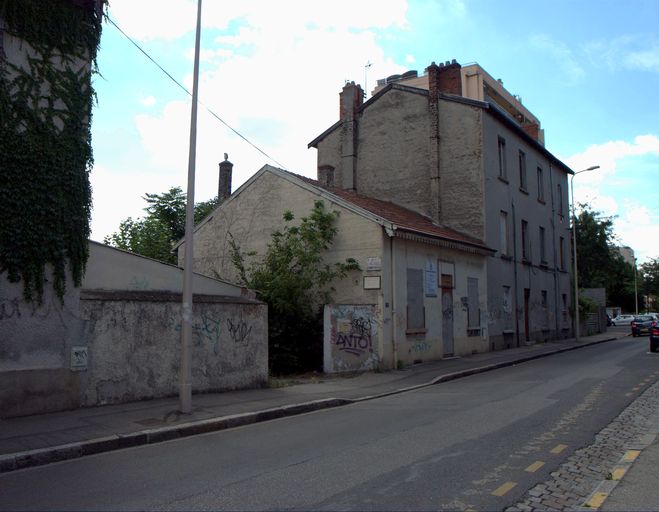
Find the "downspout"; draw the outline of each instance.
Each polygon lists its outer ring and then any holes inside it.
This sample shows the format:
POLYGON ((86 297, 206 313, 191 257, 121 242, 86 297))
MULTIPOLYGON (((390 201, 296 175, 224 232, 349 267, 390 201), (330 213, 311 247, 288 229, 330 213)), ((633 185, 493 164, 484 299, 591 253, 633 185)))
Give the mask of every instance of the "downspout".
POLYGON ((396 305, 395 290, 396 276, 395 253, 394 249, 395 229, 393 225, 389 227, 385 227, 385 233, 389 236, 390 244, 389 242, 390 256, 389 260, 390 264, 390 279, 391 329, 391 340, 393 363, 393 369, 398 368, 398 363, 396 339, 397 326, 396 317, 396 305))
POLYGON ((553 168, 550 160, 549 165, 550 197, 551 197, 551 209, 552 213, 551 218, 552 234, 553 256, 554 297, 555 315, 555 338, 559 339, 559 323, 558 300, 558 290, 559 286, 558 281, 558 266, 556 242, 556 216, 554 196, 553 177, 553 168))
POLYGON ((515 208, 514 201, 511 201, 511 205, 513 229, 513 254, 514 276, 514 287, 515 291, 514 295, 515 301, 515 327, 517 348, 520 346, 519 333, 519 322, 518 299, 518 275, 517 266, 518 262, 517 257, 516 228, 516 223, 515 208))

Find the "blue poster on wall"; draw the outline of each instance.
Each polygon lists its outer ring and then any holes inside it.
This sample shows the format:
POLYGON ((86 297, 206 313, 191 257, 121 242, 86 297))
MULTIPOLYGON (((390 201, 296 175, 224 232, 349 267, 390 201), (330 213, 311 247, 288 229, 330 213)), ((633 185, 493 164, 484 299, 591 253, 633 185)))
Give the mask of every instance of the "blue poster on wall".
POLYGON ((435 261, 429 261, 426 263, 425 276, 425 297, 437 297, 437 267, 435 261))

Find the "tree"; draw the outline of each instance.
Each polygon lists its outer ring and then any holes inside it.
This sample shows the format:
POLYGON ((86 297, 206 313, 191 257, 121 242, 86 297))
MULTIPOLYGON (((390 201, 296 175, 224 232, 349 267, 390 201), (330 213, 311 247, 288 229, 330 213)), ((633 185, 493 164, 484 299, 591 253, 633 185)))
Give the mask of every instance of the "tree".
MULTIPOLYGON (((173 245, 185 235, 185 220, 186 196, 180 187, 172 187, 167 192, 160 194, 152 194, 146 193, 143 198, 149 205, 144 209, 148 215, 141 219, 134 220, 130 217, 121 222, 118 231, 104 238, 104 243, 109 245, 168 263, 176 263, 176 255, 173 251, 173 245)), ((195 223, 199 222, 217 206, 217 198, 195 204, 195 223)))
POLYGON ((623 259, 616 247, 612 217, 604 217, 598 212, 590 210, 588 205, 580 204, 580 212, 576 220, 577 253, 579 286, 585 288, 606 288, 608 305, 620 306, 624 309, 632 310, 634 306, 634 271, 632 266, 623 259))
POLYGON ((639 291, 646 300, 646 306, 648 309, 655 310, 659 307, 659 258, 655 258, 642 264, 639 269, 639 278, 640 280, 639 291))
POLYGON ((310 215, 301 219, 299 225, 293 225, 294 216, 289 210, 283 214, 284 228, 274 233, 263 258, 255 260, 249 267, 246 262, 247 257, 255 257, 254 253, 243 253, 234 238, 230 236, 231 256, 243 284, 255 290, 259 299, 267 303, 269 307, 269 359, 271 373, 278 374, 322 368, 322 305, 331 301, 332 283, 335 279, 345 277, 349 271, 359 269, 358 263, 352 258, 330 265, 323 261, 323 253, 330 247, 337 232, 335 224, 339 212, 326 212, 323 201, 316 201, 310 215))

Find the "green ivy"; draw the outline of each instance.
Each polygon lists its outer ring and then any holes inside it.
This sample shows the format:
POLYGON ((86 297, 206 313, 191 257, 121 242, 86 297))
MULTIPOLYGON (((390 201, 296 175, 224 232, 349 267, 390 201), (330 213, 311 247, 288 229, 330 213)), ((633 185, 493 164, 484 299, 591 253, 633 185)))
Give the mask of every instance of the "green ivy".
POLYGON ((18 47, 27 58, 21 63, 5 53, 0 55, 0 178, 0 272, 6 272, 10 282, 23 281, 25 300, 42 300, 46 265, 52 265, 54 290, 62 300, 65 290, 67 264, 75 286, 81 286, 87 260, 92 202, 89 174, 93 165, 91 141, 91 119, 94 94, 90 77, 96 70, 96 56, 100 40, 102 13, 95 9, 93 0, 0 0, 0 19, 4 20, 5 47, 11 35, 22 41, 18 47))

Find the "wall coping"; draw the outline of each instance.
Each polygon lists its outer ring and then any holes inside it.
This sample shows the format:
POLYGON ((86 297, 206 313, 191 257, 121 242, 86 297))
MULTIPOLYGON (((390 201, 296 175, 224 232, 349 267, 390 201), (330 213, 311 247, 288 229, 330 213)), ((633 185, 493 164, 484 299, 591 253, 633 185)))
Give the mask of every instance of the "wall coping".
MULTIPOLYGON (((182 293, 178 292, 161 291, 101 290, 81 290, 80 296, 80 300, 115 301, 156 302, 182 302, 182 293)), ((242 304, 265 305, 264 302, 246 297, 236 297, 220 295, 200 294, 193 294, 193 303, 229 303, 242 304)))

